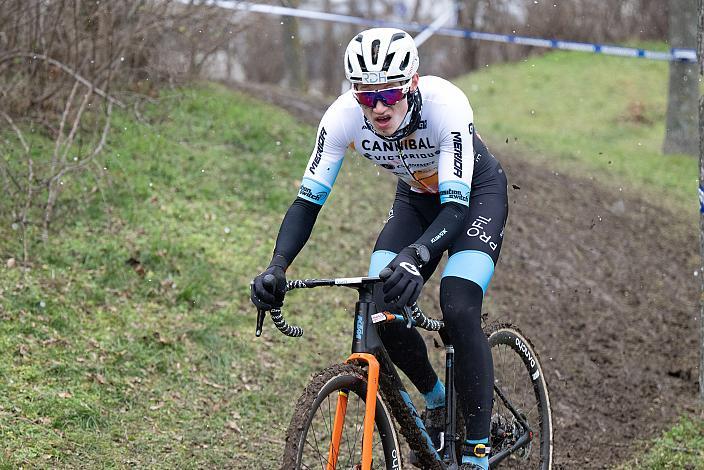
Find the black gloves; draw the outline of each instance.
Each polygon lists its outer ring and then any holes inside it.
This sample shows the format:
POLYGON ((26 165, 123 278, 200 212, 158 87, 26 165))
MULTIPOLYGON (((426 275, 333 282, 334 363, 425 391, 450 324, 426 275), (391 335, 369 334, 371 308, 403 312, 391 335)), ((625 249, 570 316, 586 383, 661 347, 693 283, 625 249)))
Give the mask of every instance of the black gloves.
POLYGON ((424 281, 419 268, 428 261, 427 256, 420 257, 427 253, 427 248, 423 247, 426 253, 419 253, 417 246, 413 245, 403 249, 378 275, 384 281, 383 285, 384 301, 391 304, 400 309, 408 305, 412 305, 419 297, 424 281))
POLYGON ((251 288, 251 299, 257 308, 267 310, 274 308, 279 308, 282 306, 286 290, 286 278, 284 268, 278 265, 272 264, 263 272, 254 278, 251 288))

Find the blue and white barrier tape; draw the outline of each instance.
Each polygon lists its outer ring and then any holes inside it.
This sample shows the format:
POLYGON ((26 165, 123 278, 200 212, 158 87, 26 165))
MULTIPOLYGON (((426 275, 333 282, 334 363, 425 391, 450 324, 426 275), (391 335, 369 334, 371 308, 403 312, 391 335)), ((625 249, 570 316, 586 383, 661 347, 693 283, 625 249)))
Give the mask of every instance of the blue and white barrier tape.
POLYGON ((701 213, 704 213, 704 187, 700 185, 699 189, 699 193, 700 209, 701 213))
MULTIPOLYGON (((668 52, 663 52, 618 46, 527 37, 523 36, 486 33, 456 28, 439 28, 434 33, 441 35, 512 44, 596 53, 610 55, 666 61, 698 62, 695 49, 673 48, 668 52)), ((427 29, 430 25, 368 19, 346 15, 299 9, 270 5, 265 5, 233 0, 210 0, 207 4, 229 9, 257 13, 262 13, 289 16, 360 25, 382 27, 392 27, 414 32, 420 32, 427 29)), ((179 0, 184 3, 188 0, 179 0)))

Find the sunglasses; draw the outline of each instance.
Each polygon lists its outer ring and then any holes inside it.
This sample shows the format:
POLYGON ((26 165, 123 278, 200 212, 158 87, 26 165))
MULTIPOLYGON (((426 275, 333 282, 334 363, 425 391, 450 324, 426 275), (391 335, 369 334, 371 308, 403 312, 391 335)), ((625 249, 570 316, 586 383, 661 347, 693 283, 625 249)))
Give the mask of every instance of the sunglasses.
POLYGON ((410 83, 402 86, 372 91, 354 91, 354 95, 358 103, 365 107, 374 108, 377 101, 381 100, 384 105, 388 106, 392 106, 404 99, 410 88, 410 83))

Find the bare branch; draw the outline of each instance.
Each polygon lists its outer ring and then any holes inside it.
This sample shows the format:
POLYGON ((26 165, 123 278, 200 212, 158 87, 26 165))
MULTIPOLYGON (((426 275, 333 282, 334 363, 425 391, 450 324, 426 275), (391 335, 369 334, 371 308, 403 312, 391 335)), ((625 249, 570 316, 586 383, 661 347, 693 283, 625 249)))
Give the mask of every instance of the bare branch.
POLYGON ((1 162, 0 170, 2 170, 3 178, 5 183, 4 184, 6 190, 5 194, 11 196, 11 197, 18 193, 22 191, 21 185, 17 179, 14 175, 10 170, 4 158, 0 158, 0 164, 1 162), (10 186, 9 182, 12 182, 16 189, 16 191, 10 191, 10 186))
POLYGON ((106 113, 105 122, 102 130, 100 139, 91 153, 88 157, 82 159, 77 163, 65 167, 57 177, 59 178, 63 177, 67 173, 81 169, 87 166, 97 155, 101 153, 106 143, 111 124, 112 107, 112 103, 108 103, 106 113))
MULTIPOLYGON (((104 148, 110 128, 112 111, 112 103, 108 102, 105 120, 99 141, 89 156, 81 160, 75 164, 65 164, 66 156, 73 140, 73 130, 64 144, 66 146, 62 162, 64 163, 58 173, 50 178, 49 185, 49 192, 46 207, 44 212, 43 231, 42 237, 44 241, 48 240, 48 231, 56 202, 61 189, 61 180, 67 174, 85 168, 104 148)), ((88 94, 86 94, 82 103, 78 115, 82 114, 86 104, 88 94)), ((74 124, 80 121, 80 117, 78 117, 74 124)))
POLYGON ((50 174, 55 174, 58 163, 58 156, 62 143, 65 124, 69 114, 73 101, 74 97, 79 85, 79 81, 76 81, 66 101, 55 143, 55 147, 52 154, 50 174))
MULTIPOLYGON (((27 180, 25 202, 23 207, 19 215, 19 220, 22 229, 23 247, 23 258, 25 265, 28 261, 29 256, 28 243, 26 233, 27 219, 31 206, 33 198, 34 182, 34 163, 31 155, 30 148, 25 139, 22 132, 16 125, 10 116, 2 110, 0 113, 14 131, 24 150, 28 168, 27 175, 27 180)), ((7 171, 3 171, 3 175, 7 175, 7 171)), ((19 190, 19 183, 15 182, 19 190)))
MULTIPOLYGON (((112 103, 108 103, 106 114, 105 122, 100 140, 98 144, 95 148, 89 159, 90 160, 94 159, 99 153, 101 153, 105 145, 110 128, 111 124, 112 108, 112 103)), ((82 163, 81 166, 85 166, 82 163)))
POLYGON ((30 149, 24 138, 22 133, 18 127, 15 124, 8 114, 1 110, 0 113, 4 119, 8 122, 17 136, 19 140, 25 151, 25 152, 29 153, 30 149))
POLYGON ((34 60, 42 60, 57 67, 74 78, 79 82, 89 88, 93 89, 96 94, 109 101, 116 104, 121 108, 125 108, 125 105, 119 100, 110 96, 104 91, 66 65, 56 60, 41 54, 36 54, 24 52, 17 52, 0 56, 0 64, 16 58, 26 58, 34 60))
POLYGON ((70 132, 66 139, 62 143, 63 149, 63 153, 61 156, 60 164, 64 166, 69 150, 73 143, 83 115, 90 98, 93 94, 93 90, 91 87, 84 95, 76 115, 70 132))
POLYGON ((25 266, 29 259, 29 255, 27 231, 27 219, 33 200, 33 192, 34 186, 33 182, 34 178, 33 160, 29 151, 29 147, 26 147, 26 155, 28 168, 26 194, 25 204, 21 212, 21 217, 20 221, 23 233, 23 259, 25 266))

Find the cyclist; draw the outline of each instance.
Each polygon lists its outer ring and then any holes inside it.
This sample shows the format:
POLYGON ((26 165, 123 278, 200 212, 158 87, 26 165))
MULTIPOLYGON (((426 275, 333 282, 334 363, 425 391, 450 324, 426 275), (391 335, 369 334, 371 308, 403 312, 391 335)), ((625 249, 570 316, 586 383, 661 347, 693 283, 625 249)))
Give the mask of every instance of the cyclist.
MULTIPOLYGON (((384 282, 374 296, 379 309, 398 309, 414 303, 446 250, 449 257, 440 282, 440 305, 456 355, 456 383, 467 428, 461 469, 487 469, 493 386, 493 365, 489 345, 480 325, 482 301, 499 256, 508 209, 506 175, 475 131, 472 108, 463 92, 443 78, 418 75, 419 58, 413 39, 405 31, 389 28, 376 28, 363 31, 351 40, 344 55, 344 69, 353 89, 341 95, 326 111, 318 128, 316 141, 297 196, 283 219, 269 267, 253 280, 252 300, 258 308, 282 307, 285 291, 285 271, 308 240, 320 209, 330 193, 348 147, 397 176, 396 198, 370 258, 369 276, 380 276, 384 282), (263 284, 265 274, 272 274, 277 282, 272 286, 263 284)), ((380 335, 394 363, 399 366, 426 399, 425 424, 436 445, 444 423, 445 387, 431 366, 421 334, 398 323, 380 329, 380 335)))

